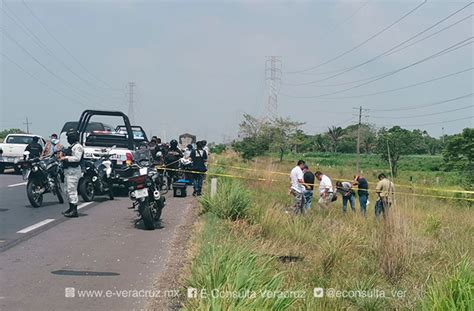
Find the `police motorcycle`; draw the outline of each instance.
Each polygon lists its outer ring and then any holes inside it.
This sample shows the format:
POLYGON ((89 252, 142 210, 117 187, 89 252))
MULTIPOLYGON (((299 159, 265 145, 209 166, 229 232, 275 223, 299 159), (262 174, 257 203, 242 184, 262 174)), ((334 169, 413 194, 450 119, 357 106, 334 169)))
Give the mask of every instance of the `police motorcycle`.
POLYGON ((96 195, 108 195, 110 200, 114 200, 113 185, 115 174, 112 161, 110 159, 110 150, 109 153, 104 154, 100 158, 91 160, 85 160, 83 166, 83 174, 78 184, 78 191, 84 201, 88 202, 93 201, 96 195))
POLYGON ((27 180, 27 187, 26 185, 27 196, 29 201, 33 207, 40 207, 43 202, 43 195, 47 193, 51 193, 56 196, 61 204, 64 202, 62 189, 60 183, 61 164, 54 154, 50 156, 40 159, 41 158, 29 159, 29 151, 24 151, 24 160, 20 163, 22 170, 22 175, 24 180, 27 180))
POLYGON ((120 171, 120 176, 121 182, 127 186, 129 193, 129 197, 133 203, 133 207, 137 212, 140 217, 137 222, 138 223, 141 219, 146 230, 155 230, 155 222, 159 222, 161 217, 162 211, 165 205, 165 198, 160 190, 159 174, 153 163, 150 150, 138 152, 134 155, 135 163, 120 171))

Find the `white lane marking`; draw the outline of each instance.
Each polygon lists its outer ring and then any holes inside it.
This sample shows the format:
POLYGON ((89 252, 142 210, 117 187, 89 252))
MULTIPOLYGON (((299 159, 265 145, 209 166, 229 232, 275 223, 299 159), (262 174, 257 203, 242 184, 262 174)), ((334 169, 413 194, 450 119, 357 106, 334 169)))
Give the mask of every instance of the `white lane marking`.
POLYGON ((19 231, 16 232, 18 233, 27 233, 38 228, 47 224, 55 220, 56 219, 47 219, 40 222, 25 228, 19 231))
POLYGON ((78 210, 83 208, 95 202, 87 202, 80 204, 77 208, 78 210))
POLYGON ((26 182, 21 182, 23 183, 19 183, 6 186, 10 188, 13 187, 25 185, 28 183, 26 182))

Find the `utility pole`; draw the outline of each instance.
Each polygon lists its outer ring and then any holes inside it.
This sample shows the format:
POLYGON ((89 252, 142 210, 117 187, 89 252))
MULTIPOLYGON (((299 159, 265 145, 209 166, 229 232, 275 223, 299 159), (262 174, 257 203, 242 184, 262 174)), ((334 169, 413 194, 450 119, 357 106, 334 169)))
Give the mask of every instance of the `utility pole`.
POLYGON ((30 123, 27 116, 26 118, 26 122, 22 123, 25 125, 26 125, 27 129, 27 134, 30 134, 29 127, 29 125, 32 125, 31 121, 30 123))
POLYGON ((282 72, 282 63, 281 56, 267 56, 265 64, 265 78, 267 82, 267 90, 268 96, 266 108, 265 119, 270 120, 274 119, 278 117, 278 94, 280 87, 282 72))
MULTIPOLYGON (((363 109, 361 105, 359 108, 354 108, 352 109, 357 109, 359 110, 358 117, 357 137, 357 153, 356 170, 357 174, 360 174, 360 149, 361 133, 361 129, 363 112, 368 112, 368 109, 363 109)), ((367 116, 368 115, 364 116, 367 117, 367 116)))
POLYGON ((130 82, 128 83, 129 99, 128 116, 133 126, 135 122, 134 113, 134 87, 136 86, 135 82, 130 82))

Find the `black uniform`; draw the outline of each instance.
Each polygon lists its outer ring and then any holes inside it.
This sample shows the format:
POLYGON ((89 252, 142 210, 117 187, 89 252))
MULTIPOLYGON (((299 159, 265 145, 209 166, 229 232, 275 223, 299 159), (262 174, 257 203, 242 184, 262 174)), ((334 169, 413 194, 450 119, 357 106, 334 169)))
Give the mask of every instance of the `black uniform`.
POLYGON ((39 158, 42 153, 43 149, 43 147, 37 142, 31 142, 30 145, 29 143, 25 149, 25 151, 26 151, 30 152, 29 156, 32 160, 34 158, 39 158))

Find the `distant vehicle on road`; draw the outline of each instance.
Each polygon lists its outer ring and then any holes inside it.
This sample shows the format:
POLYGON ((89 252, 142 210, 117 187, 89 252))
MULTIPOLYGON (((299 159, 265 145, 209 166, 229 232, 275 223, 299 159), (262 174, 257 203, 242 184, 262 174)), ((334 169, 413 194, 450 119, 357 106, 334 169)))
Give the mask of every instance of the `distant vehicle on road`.
POLYGON ((21 169, 18 162, 23 160, 23 154, 28 144, 32 142, 34 136, 40 137, 39 144, 44 148, 46 142, 42 137, 38 135, 28 134, 9 134, 7 136, 2 144, 0 144, 0 173, 3 173, 6 168, 14 168, 16 173, 20 173, 21 169))

